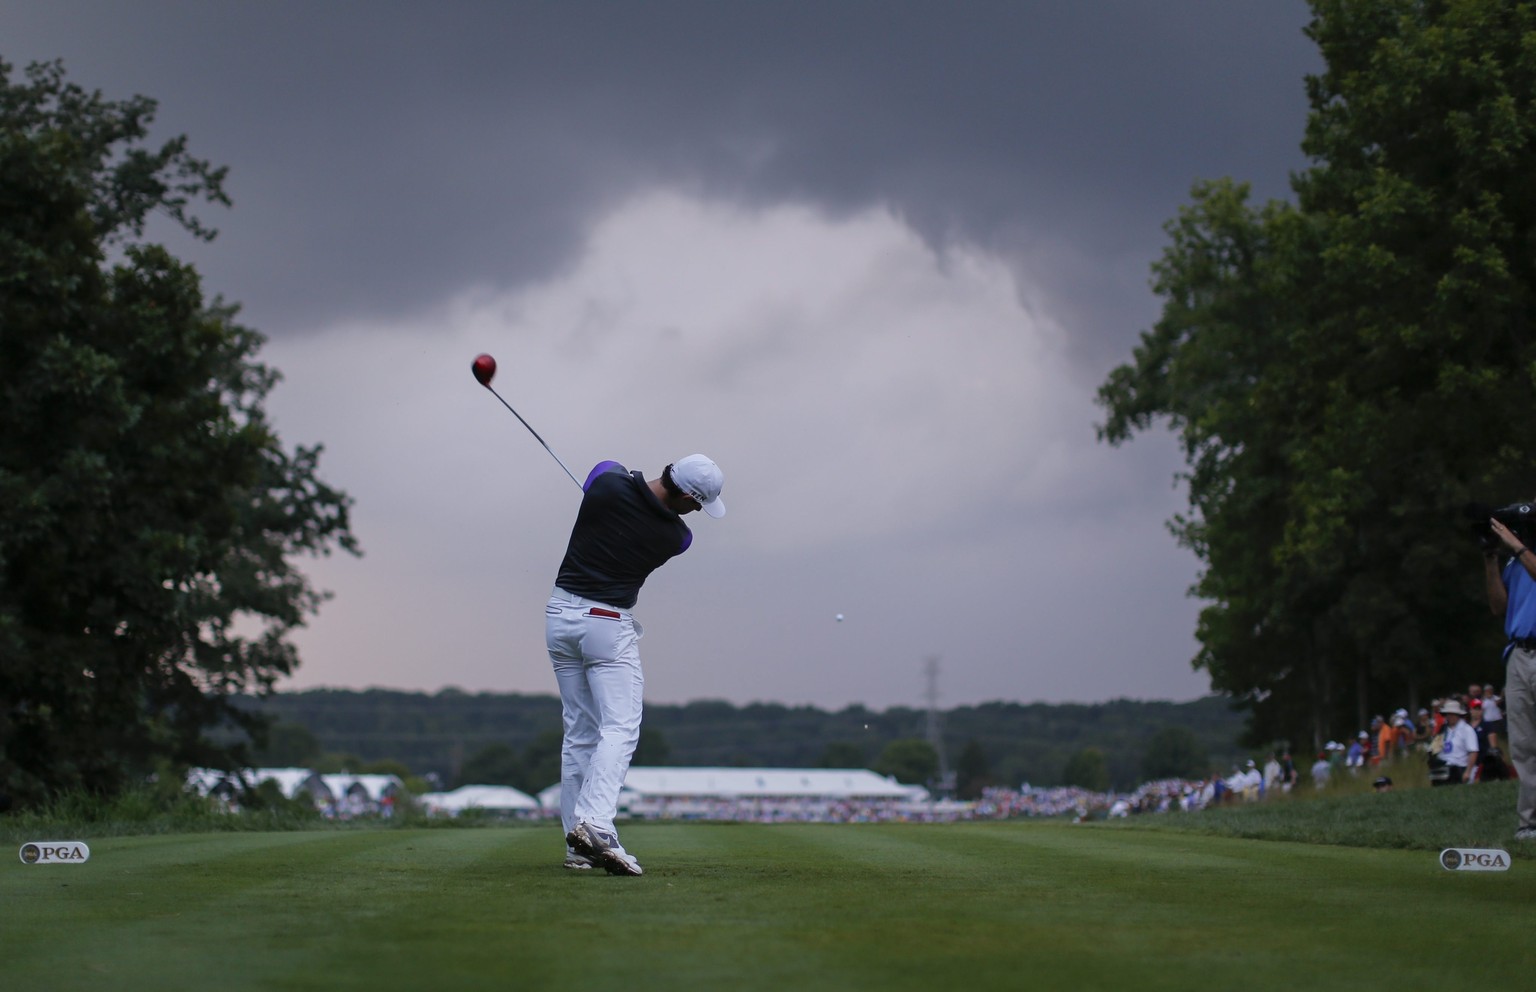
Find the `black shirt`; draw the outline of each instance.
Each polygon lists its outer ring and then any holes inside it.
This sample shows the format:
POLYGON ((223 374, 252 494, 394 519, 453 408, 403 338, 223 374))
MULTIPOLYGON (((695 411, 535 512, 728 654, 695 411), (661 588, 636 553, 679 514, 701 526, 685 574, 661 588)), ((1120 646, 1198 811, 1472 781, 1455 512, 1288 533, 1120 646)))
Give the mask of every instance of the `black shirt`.
POLYGON ((588 483, 555 584, 569 592, 627 610, 636 603, 641 586, 652 571, 687 548, 693 535, 679 515, 662 504, 649 487, 641 472, 629 472, 620 464, 610 463, 611 467, 593 476, 588 483))

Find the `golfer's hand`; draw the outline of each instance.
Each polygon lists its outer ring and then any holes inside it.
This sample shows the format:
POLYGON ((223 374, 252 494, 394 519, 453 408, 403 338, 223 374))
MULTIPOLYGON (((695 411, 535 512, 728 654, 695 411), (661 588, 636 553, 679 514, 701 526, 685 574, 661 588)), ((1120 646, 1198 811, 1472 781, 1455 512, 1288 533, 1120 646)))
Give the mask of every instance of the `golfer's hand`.
POLYGON ((1500 521, 1490 518, 1490 526, 1492 531, 1511 553, 1521 550, 1524 546, 1516 536, 1500 521))

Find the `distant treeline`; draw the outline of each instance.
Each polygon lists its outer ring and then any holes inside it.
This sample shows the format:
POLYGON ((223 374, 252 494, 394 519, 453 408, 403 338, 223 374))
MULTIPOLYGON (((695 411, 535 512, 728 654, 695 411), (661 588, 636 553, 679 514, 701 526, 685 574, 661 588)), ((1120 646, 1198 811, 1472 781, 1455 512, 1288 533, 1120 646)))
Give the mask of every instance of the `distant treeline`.
MULTIPOLYGON (((444 784, 458 781, 466 763, 486 763, 498 756, 514 756, 532 767, 529 784, 557 780, 560 706, 557 696, 465 692, 451 688, 432 694, 373 689, 362 691, 323 689, 279 694, 250 703, 273 719, 273 734, 262 758, 286 764, 325 756, 364 763, 396 762, 418 776, 434 776, 444 784)), ((1213 696, 1190 702, 1116 700, 1097 704, 992 703, 952 708, 939 714, 945 753, 951 768, 964 761, 971 776, 979 774, 998 784, 1063 785, 1070 760, 1091 748, 1100 752, 1111 784, 1126 789, 1145 779, 1149 744, 1175 727, 1209 769, 1222 772, 1249 756, 1237 743, 1246 719, 1223 698, 1213 696)), ((873 768, 892 742, 926 738, 927 711, 898 707, 878 712, 855 705, 833 712, 812 707, 757 703, 743 706, 706 699, 682 705, 645 705, 645 735, 635 763, 686 766, 843 767, 850 763, 873 768)))

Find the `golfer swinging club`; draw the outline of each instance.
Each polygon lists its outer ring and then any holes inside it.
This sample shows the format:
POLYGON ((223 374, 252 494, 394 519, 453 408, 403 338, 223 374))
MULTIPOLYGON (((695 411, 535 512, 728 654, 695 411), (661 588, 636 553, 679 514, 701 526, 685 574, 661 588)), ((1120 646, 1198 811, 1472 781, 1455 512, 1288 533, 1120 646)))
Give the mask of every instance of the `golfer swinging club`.
POLYGON ((630 612, 649 573, 690 547, 693 534, 680 517, 700 508, 717 519, 726 513, 720 494, 724 478, 716 463, 697 453, 667 466, 659 478, 650 480, 610 460, 595 465, 583 486, 584 495, 546 612, 546 641, 562 700, 563 723, 561 812, 567 845, 566 868, 587 869, 601 865, 609 874, 641 876, 641 864, 619 844, 614 820, 620 791, 638 741, 642 714, 643 679, 638 644, 644 630, 630 612))

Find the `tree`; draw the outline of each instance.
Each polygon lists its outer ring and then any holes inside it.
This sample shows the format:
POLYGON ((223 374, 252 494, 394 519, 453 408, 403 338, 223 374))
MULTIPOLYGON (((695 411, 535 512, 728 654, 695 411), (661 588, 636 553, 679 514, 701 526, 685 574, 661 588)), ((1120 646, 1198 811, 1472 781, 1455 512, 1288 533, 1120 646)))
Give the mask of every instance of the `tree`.
POLYGON ((244 757, 238 734, 217 741, 205 732, 220 725, 260 735, 260 719, 231 705, 239 693, 264 694, 299 662, 287 635, 325 599, 293 565, 295 556, 358 550, 349 528, 350 498, 317 478, 319 447, 285 450, 265 418, 262 402, 279 375, 254 359, 263 338, 235 322, 236 307, 204 300, 197 272, 141 238, 150 213, 162 214, 201 239, 215 235, 189 211, 193 201, 225 205, 224 172, 188 155, 184 136, 152 149, 144 145, 156 104, 143 96, 115 103, 66 83, 59 63, 32 65, 18 82, 0 61, 0 421, 0 751, 0 789, 29 802, 73 788, 112 793, 160 760, 226 766, 244 757))
POLYGON ((908 784, 927 784, 936 776, 939 770, 938 754, 931 743, 924 739, 896 739, 885 746, 874 768, 879 774, 894 777, 898 782, 908 784))
POLYGON ((557 729, 540 733, 524 751, 522 780, 514 783, 524 791, 534 794, 562 780, 562 761, 563 733, 557 729))
POLYGON ((834 741, 827 744, 816 761, 815 767, 835 769, 864 768, 867 762, 867 758, 863 748, 856 743, 845 741, 834 741))
POLYGON ((1169 725, 1156 732, 1150 739, 1142 761, 1143 778, 1149 781, 1172 778, 1183 779, 1202 779, 1210 770, 1209 754, 1191 730, 1181 725, 1169 725))
POLYGON ((314 759, 322 753, 321 745, 317 737, 304 725, 288 722, 275 722, 266 727, 265 744, 252 756, 255 764, 270 767, 304 767, 310 765, 314 759))
POLYGON ((671 753, 671 746, 660 730, 642 727, 631 764, 643 766, 663 766, 667 764, 671 753))
POLYGON ((1525 429, 1536 358, 1530 318, 1536 298, 1536 198, 1526 178, 1536 164, 1536 62, 1526 41, 1536 29, 1536 4, 1498 0, 1315 0, 1308 33, 1322 52, 1326 71, 1306 81, 1311 109, 1303 145, 1313 164, 1292 179, 1296 202, 1250 206, 1247 186, 1229 181, 1203 182, 1168 230, 1171 243, 1152 270, 1163 313, 1128 363, 1113 371, 1098 393, 1107 415, 1099 436, 1115 445, 1166 417, 1184 445, 1190 513, 1171 522, 1176 537, 1202 560, 1197 666, 1250 713, 1247 741, 1328 739, 1358 730, 1375 709, 1417 703, 1466 679, 1467 658, 1497 659, 1498 632, 1481 600, 1477 552, 1457 511, 1469 501, 1506 502, 1529 494, 1536 443, 1525 429))
POLYGON ((493 743, 482 748, 465 761, 458 774, 456 785, 512 785, 523 780, 524 766, 514 749, 504 743, 493 743))
POLYGON ((958 755, 956 767, 956 794, 959 799, 975 799, 981 796, 983 789, 996 784, 991 772, 990 762, 982 746, 972 738, 964 746, 958 755))
POLYGON ((1110 780, 1103 753, 1099 749, 1090 747, 1075 752, 1066 763, 1061 777, 1063 785, 1074 786, 1096 792, 1106 792, 1110 787, 1110 780))

